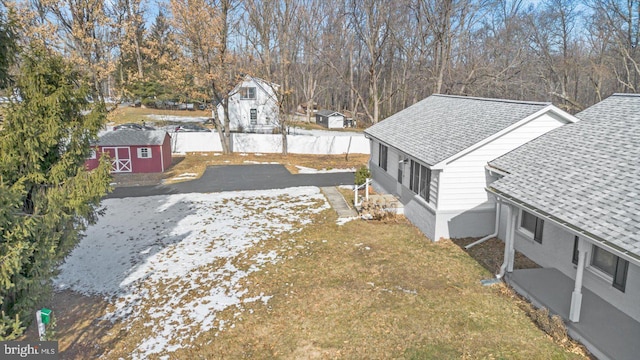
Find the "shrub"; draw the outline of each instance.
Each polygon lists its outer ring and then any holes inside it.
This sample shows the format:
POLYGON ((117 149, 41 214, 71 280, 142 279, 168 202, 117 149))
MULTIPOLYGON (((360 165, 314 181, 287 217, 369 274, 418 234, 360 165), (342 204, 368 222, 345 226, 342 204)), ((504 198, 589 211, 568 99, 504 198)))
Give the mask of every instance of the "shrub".
POLYGON ((144 106, 147 108, 156 108, 158 107, 156 102, 157 101, 151 98, 144 98, 141 103, 144 106))
POLYGON ((354 183, 357 185, 361 185, 365 183, 367 178, 371 176, 370 170, 365 166, 361 166, 357 171, 356 170, 354 183))

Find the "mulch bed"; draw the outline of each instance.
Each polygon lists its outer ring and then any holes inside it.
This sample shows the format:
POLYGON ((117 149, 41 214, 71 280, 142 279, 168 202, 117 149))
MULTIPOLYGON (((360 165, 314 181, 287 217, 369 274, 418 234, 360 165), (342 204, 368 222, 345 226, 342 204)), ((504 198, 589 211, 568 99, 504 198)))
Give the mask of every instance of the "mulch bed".
MULTIPOLYGON (((459 246, 480 264, 485 268, 494 273, 498 273, 499 269, 503 262, 504 256, 504 243, 497 238, 492 238, 467 250, 463 248, 465 246, 479 239, 480 238, 461 238, 459 239, 452 239, 453 242, 459 246)), ((540 266, 519 252, 516 251, 514 265, 514 269, 519 269, 540 268, 540 266)))

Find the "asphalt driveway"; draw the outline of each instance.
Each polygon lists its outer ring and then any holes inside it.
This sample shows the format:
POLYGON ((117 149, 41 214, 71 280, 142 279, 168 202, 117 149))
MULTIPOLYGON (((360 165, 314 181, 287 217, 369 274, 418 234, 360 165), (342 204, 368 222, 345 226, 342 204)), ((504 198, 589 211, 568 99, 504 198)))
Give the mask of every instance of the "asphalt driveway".
POLYGON ((343 185, 352 185, 354 181, 354 172, 327 173, 321 174, 291 174, 283 165, 275 164, 258 164, 254 165, 239 165, 209 166, 201 178, 194 180, 175 184, 127 187, 116 187, 113 192, 107 195, 107 198, 114 198, 137 197, 167 194, 190 193, 202 193, 247 190, 261 190, 305 186, 316 186, 321 187, 343 185))

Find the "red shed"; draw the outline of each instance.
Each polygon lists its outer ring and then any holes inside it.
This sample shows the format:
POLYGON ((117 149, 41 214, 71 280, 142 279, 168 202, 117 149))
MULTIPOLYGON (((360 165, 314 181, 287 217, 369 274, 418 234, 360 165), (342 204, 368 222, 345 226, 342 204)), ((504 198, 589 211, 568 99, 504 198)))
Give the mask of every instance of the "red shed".
POLYGON ((99 153, 108 153, 112 162, 112 173, 147 173, 162 172, 171 165, 171 137, 165 130, 123 130, 111 131, 101 136, 90 157, 86 162, 88 169, 94 169, 98 166, 99 153))

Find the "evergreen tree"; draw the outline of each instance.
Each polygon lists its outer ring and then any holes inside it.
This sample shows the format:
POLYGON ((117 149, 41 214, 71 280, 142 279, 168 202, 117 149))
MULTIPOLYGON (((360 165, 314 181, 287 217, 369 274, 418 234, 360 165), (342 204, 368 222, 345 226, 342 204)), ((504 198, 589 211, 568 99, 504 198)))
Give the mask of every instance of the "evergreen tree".
POLYGON ((0 12, 0 89, 4 88, 7 84, 9 79, 8 73, 10 66, 13 62, 13 55, 16 49, 15 36, 11 22, 6 18, 4 13, 0 12))
POLYGON ((84 163, 90 151, 90 143, 95 140, 105 117, 104 104, 97 104, 88 113, 87 89, 79 86, 79 75, 60 56, 51 54, 39 46, 22 55, 16 87, 19 98, 8 107, 0 135, 0 340, 14 338, 20 334, 38 306, 42 305, 50 293, 51 281, 59 264, 78 242, 85 227, 96 220, 100 200, 109 189, 109 163, 104 157, 99 168, 87 172, 84 163))

